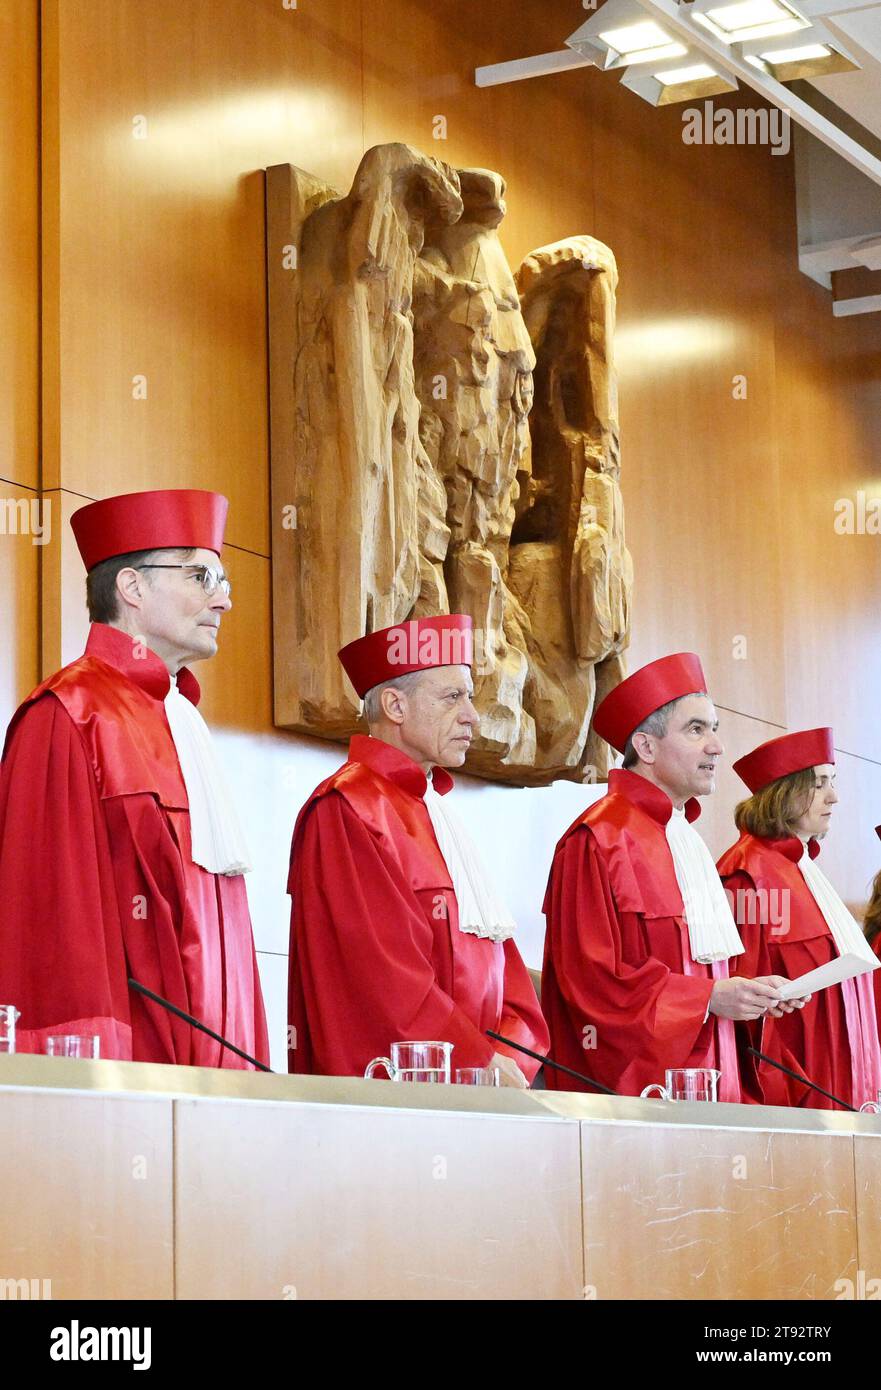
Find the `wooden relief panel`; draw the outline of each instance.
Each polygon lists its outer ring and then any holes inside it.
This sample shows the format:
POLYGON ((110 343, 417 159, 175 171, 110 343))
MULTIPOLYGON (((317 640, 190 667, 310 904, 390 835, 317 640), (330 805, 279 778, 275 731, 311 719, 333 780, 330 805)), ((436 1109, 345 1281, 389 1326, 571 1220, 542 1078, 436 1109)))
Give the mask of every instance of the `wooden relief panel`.
POLYGON ((504 179, 490 170, 451 168, 400 143, 368 150, 345 197, 290 164, 267 170, 267 245, 270 307, 275 723, 305 733, 341 740, 359 727, 359 704, 336 658, 338 648, 362 634, 413 617, 447 611, 470 612, 476 630, 475 698, 483 720, 466 769, 486 778, 523 784, 606 776, 608 749, 588 733, 594 702, 621 679, 628 636, 631 565, 624 541, 613 351, 617 271, 611 250, 588 236, 574 237, 533 251, 513 275, 497 232, 505 214, 504 179))

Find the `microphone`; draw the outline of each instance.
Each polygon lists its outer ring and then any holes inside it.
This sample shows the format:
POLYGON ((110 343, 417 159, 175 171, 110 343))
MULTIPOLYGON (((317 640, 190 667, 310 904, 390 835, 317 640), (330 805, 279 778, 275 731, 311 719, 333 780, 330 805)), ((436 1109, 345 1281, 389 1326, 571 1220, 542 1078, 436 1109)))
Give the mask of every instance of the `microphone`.
POLYGON ((557 1062, 511 1040, 492 1030, 486 1030, 487 1036, 535 1059, 542 1063, 573 1077, 603 1093, 610 1095, 616 1095, 617 1093, 603 1084, 563 1064, 557 1062))
POLYGON ((257 1060, 215 1032, 206 1025, 129 976, 128 983, 130 987, 164 1008, 196 1029, 203 1032, 226 1048, 264 1072, 275 1074, 270 1067, 257 1060))
POLYGON ((779 1070, 790 1077, 808 1086, 845 1109, 854 1113, 858 1113, 856 1107, 850 1105, 810 1080, 805 1076, 798 1073, 781 1063, 776 1061, 750 1045, 746 1045, 746 1051, 779 1070))

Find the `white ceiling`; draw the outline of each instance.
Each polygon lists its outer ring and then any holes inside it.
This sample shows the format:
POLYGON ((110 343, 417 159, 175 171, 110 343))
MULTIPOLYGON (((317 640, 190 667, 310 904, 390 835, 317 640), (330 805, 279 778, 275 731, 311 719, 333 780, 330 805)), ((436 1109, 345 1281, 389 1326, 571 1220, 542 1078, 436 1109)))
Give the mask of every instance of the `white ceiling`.
POLYGON ((808 18, 822 18, 832 31, 839 34, 843 43, 862 66, 860 70, 811 80, 813 86, 873 134, 881 139, 881 3, 854 4, 851 0, 809 0, 801 6, 808 18))

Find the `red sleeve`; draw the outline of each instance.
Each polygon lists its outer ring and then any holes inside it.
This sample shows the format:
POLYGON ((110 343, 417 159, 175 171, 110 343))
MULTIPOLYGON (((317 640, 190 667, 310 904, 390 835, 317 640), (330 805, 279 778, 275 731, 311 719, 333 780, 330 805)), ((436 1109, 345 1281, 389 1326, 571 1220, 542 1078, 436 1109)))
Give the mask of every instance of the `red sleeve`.
POLYGON ((596 1057, 595 1076, 622 1093, 636 1093, 649 1082, 661 1080, 672 1059, 689 1057, 699 1041, 714 983, 708 976, 688 976, 648 953, 635 960, 623 959, 621 924, 607 870, 587 829, 571 833, 555 857, 546 905, 550 951, 554 974, 576 1036, 591 1024, 595 1030, 596 1052, 586 1049, 583 1055, 587 1071, 591 1057, 596 1057))
MULTIPOLYGON (((749 874, 741 869, 722 878, 745 952, 729 959, 729 975, 753 979, 775 973, 767 948, 763 902, 749 874)), ((741 1083, 745 1101, 762 1104, 765 1098, 760 1076, 761 1071, 758 1060, 745 1049, 749 1046, 762 1051, 763 1019, 735 1022, 735 1028, 741 1083)))
MULTIPOLYGON (((514 1041, 546 1056, 549 1050, 550 1036, 530 975, 513 940, 509 938, 504 944, 505 959, 504 996, 501 1020, 497 1031, 514 1041)), ((514 1060, 531 1084, 542 1064, 501 1044, 496 1044, 497 1050, 514 1060)))
POLYGON ((11 735, 0 774, 0 1002, 15 1004, 19 1011, 17 1046, 23 1052, 44 1051, 48 1033, 92 1033, 100 1035, 102 1056, 130 1061, 132 1053, 127 981, 110 849, 92 768, 73 722, 55 697, 48 694, 37 700, 20 718, 11 735))
MULTIPOLYGON (((303 1050, 310 1069, 320 1074, 361 1075, 373 1056, 387 1055, 390 1043, 397 1040, 441 1039, 451 1041, 470 1065, 486 1065, 496 1048, 438 985, 432 959, 434 932, 407 880, 379 849, 371 833, 341 796, 331 793, 314 803, 298 836, 291 871, 292 914, 289 1009, 291 1027, 308 1030, 308 1042, 303 1050)), ((292 1070, 303 1070, 301 1058, 293 1057, 292 1070)))

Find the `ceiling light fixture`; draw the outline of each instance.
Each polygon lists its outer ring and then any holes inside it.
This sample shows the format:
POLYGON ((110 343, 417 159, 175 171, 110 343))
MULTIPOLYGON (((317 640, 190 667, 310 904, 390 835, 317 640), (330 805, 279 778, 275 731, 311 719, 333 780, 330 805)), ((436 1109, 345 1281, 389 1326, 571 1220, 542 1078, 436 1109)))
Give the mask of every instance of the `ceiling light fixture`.
POLYGON ((687 46, 673 37, 653 20, 646 18, 646 13, 635 0, 607 0, 601 9, 565 41, 568 47, 590 59, 601 69, 608 70, 651 62, 661 62, 688 54, 687 46))
POLYGON ((691 63, 650 73, 626 71, 621 80, 623 85, 654 106, 662 106, 729 93, 737 90, 737 82, 709 63, 695 58, 691 63))
POLYGON ((688 9, 694 20, 723 42, 730 44, 790 34, 809 27, 811 22, 783 0, 738 0, 734 3, 720 5, 717 0, 696 0, 688 9))
POLYGON ((861 66, 822 22, 814 21, 807 32, 799 36, 802 42, 794 41, 791 37, 772 40, 754 40, 736 46, 736 51, 753 66, 779 82, 789 82, 799 79, 857 70, 861 66))

